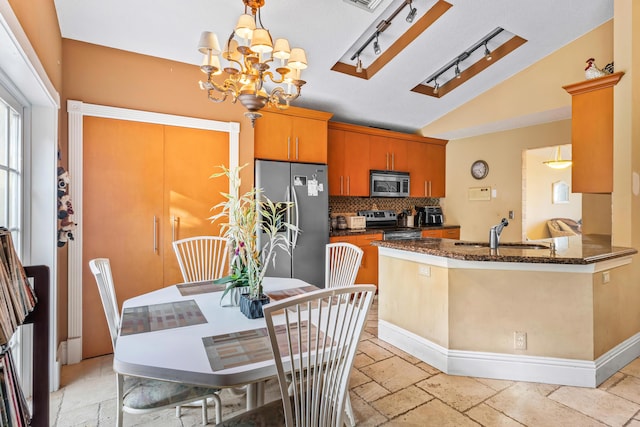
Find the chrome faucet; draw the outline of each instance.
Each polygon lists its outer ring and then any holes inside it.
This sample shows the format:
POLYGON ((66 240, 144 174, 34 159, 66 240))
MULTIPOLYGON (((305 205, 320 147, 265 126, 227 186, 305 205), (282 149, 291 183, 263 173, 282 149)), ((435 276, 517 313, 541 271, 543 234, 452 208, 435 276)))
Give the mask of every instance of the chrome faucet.
POLYGON ((501 223, 492 227, 491 227, 490 231, 489 242, 490 249, 497 249, 499 244, 500 236, 502 232, 504 227, 508 226, 508 221, 506 218, 502 218, 501 223))

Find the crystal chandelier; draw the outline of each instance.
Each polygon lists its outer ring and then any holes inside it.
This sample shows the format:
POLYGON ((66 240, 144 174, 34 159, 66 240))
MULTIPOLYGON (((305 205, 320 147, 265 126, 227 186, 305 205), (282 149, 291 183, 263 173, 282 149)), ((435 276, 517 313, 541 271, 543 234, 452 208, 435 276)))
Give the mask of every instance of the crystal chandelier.
POLYGON ((207 91, 208 98, 214 102, 224 102, 229 95, 234 104, 238 99, 247 110, 245 114, 251 121, 252 127, 257 119, 263 115, 258 112, 267 105, 283 110, 289 108, 289 103, 300 95, 301 88, 306 82, 300 79, 302 70, 307 68, 306 52, 301 48, 290 49, 288 40, 283 38, 276 39, 274 44, 270 32, 262 26, 260 9, 264 4, 264 0, 242 0, 245 6, 245 13, 241 15, 235 28, 221 51, 216 33, 206 31, 202 33, 198 48, 204 57, 201 69, 207 76, 207 80, 199 82, 201 89, 207 91), (267 78, 276 85, 269 94, 265 88, 267 78), (228 62, 225 68, 221 68, 220 55, 228 62), (224 73, 225 77, 221 84, 215 77, 224 73), (275 66, 278 77, 270 70, 271 64, 275 66), (247 13, 250 8, 251 14, 247 13))

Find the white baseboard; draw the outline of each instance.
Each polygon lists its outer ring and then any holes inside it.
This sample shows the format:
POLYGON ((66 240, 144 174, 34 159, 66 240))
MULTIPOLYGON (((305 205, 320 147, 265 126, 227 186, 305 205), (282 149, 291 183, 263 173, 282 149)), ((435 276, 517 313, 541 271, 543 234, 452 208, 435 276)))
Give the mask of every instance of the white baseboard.
POLYGON ((62 365, 66 365, 67 363, 67 343, 66 341, 62 341, 59 345, 57 351, 57 361, 62 365))
POLYGON ((586 387, 596 387, 624 366, 640 355, 640 332, 609 351, 595 361, 482 352, 450 350, 383 320, 378 320, 378 338, 383 340, 416 357, 447 374, 497 379, 533 382, 586 387))
POLYGON ((66 360, 67 364, 73 364, 81 362, 82 358, 82 340, 81 336, 76 338, 70 338, 67 340, 66 353, 66 360))

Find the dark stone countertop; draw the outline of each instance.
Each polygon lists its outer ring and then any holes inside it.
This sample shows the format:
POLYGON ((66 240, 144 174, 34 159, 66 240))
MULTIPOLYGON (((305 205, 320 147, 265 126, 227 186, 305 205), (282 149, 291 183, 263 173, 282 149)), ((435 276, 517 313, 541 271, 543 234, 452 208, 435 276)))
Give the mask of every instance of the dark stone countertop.
POLYGON ((564 237, 519 243, 501 242, 497 250, 491 250, 486 242, 477 242, 486 244, 486 246, 473 245, 474 242, 466 242, 457 240, 434 238, 429 238, 410 240, 380 241, 373 241, 372 245, 380 247, 407 251, 460 260, 473 261, 504 262, 536 263, 559 264, 589 264, 611 259, 632 255, 638 253, 636 249, 611 245, 611 236, 599 235, 582 235, 584 236, 564 237), (554 255, 548 247, 552 241, 556 246, 556 251, 554 255), (530 245, 545 246, 545 248, 522 248, 523 245, 530 245))
MULTIPOLYGON (((384 233, 385 228, 365 228, 367 229, 359 230, 346 229, 344 230, 334 230, 330 233, 330 237, 352 236, 370 234, 384 233)), ((445 229, 460 228, 460 225, 454 225, 445 224, 438 226, 406 227, 418 230, 436 230, 445 229)))

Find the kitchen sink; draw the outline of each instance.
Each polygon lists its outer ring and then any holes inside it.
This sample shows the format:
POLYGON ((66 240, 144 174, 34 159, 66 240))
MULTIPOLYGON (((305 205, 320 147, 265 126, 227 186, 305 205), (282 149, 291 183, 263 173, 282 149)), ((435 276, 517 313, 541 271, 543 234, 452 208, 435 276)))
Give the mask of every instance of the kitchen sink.
MULTIPOLYGON (((549 246, 538 244, 516 243, 501 243, 497 248, 518 249, 545 249, 550 250, 549 246)), ((455 246, 475 247, 479 248, 490 247, 488 242, 462 242, 455 242, 455 246)))

